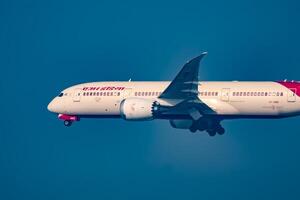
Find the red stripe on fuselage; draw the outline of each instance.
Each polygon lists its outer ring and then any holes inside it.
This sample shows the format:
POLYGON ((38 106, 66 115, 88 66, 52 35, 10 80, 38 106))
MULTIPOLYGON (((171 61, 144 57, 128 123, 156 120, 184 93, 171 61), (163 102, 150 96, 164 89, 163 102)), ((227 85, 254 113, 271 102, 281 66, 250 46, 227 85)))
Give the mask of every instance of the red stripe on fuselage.
POLYGON ((286 81, 279 81, 276 83, 278 83, 289 89, 293 92, 298 96, 300 97, 300 82, 292 82, 288 81, 290 82, 286 81))

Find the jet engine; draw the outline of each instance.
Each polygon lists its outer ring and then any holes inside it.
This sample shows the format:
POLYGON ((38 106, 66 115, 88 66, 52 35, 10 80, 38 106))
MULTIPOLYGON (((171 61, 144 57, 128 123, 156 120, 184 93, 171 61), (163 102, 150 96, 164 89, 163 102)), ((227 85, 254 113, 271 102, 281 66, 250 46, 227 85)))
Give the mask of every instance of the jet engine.
POLYGON ((123 100, 120 105, 120 113, 123 119, 128 120, 137 121, 152 120, 159 110, 159 102, 148 99, 134 98, 129 98, 123 100))

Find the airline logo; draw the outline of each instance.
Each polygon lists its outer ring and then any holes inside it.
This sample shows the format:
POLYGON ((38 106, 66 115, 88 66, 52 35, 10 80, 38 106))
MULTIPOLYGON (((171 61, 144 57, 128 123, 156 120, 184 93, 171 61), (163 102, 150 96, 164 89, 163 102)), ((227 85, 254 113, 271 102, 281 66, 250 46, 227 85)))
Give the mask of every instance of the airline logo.
POLYGON ((109 90, 109 91, 113 90, 117 90, 120 91, 125 89, 125 87, 120 87, 108 86, 106 87, 84 87, 83 90, 86 91, 105 91, 109 90))

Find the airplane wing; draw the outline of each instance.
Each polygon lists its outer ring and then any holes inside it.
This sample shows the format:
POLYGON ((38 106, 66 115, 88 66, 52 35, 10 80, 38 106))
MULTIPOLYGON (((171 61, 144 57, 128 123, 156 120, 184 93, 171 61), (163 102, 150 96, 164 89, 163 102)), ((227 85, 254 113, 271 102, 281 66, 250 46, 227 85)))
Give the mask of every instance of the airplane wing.
POLYGON ((159 98, 168 99, 186 99, 191 97, 195 99, 198 95, 198 80, 199 66, 200 62, 202 59, 207 53, 205 52, 191 60, 185 64, 181 70, 177 75, 175 78, 165 90, 159 97, 159 98))
POLYGON ((215 113, 211 108, 201 101, 198 97, 198 81, 199 65, 201 60, 207 53, 205 52, 200 55, 186 63, 181 70, 174 79, 165 90, 158 98, 165 99, 177 99, 182 100, 181 102, 171 108, 165 110, 162 114, 181 113, 189 114, 194 120, 198 119, 202 116, 206 114, 210 114, 215 113))

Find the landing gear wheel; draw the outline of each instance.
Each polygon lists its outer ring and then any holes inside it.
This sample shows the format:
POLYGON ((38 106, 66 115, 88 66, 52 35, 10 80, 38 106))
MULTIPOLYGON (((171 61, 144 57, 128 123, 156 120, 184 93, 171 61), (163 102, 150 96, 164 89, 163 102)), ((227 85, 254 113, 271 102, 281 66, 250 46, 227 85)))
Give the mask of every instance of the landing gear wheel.
POLYGON ((210 136, 215 136, 216 135, 216 131, 214 130, 207 130, 207 132, 209 135, 210 136))
POLYGON ((223 135, 225 133, 225 129, 223 127, 219 127, 221 128, 217 129, 217 133, 220 135, 223 135))
POLYGON ((68 120, 65 120, 64 123, 65 126, 70 127, 72 124, 72 122, 68 120))
POLYGON ((195 127, 191 127, 189 130, 193 133, 195 133, 197 130, 197 128, 195 127))

